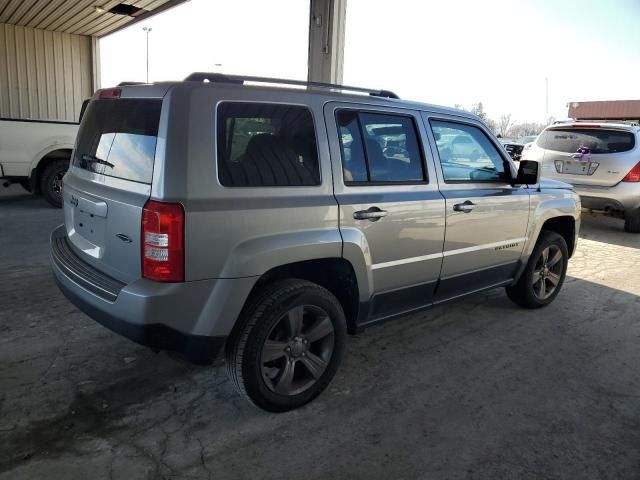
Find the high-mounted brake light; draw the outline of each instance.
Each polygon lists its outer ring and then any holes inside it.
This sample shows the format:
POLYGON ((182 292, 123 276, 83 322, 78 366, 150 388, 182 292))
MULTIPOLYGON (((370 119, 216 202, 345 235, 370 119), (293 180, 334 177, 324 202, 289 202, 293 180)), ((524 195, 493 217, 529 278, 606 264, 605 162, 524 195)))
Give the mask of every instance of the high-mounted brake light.
POLYGON ((120 98, 121 94, 121 89, 119 88, 107 88, 109 89, 104 89, 100 91, 99 98, 102 99, 107 99, 120 98))
POLYGON ((573 124, 572 127, 575 128, 599 128, 602 126, 599 124, 585 124, 580 123, 576 124, 573 124))
POLYGON ((640 163, 639 161, 632 169, 623 179, 622 181, 625 182, 640 182, 640 163))
POLYGON ((167 282, 179 282, 184 281, 184 208, 180 203, 165 203, 152 200, 148 200, 143 208, 141 237, 142 276, 151 280, 167 282))

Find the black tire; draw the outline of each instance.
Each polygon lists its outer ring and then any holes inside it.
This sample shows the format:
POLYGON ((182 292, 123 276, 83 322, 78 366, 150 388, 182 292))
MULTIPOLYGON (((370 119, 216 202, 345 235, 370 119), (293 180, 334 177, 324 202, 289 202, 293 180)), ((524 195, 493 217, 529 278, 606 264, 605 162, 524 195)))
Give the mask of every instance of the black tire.
POLYGON ((44 168, 40 177, 40 190, 46 200, 53 206, 58 208, 62 208, 62 178, 68 169, 69 164, 69 160, 52 160, 44 168))
POLYGON ((520 306, 531 309, 541 308, 549 304, 555 299, 562 287, 566 274, 569 256, 567 246, 563 237, 554 232, 542 231, 526 267, 517 283, 506 288, 507 295, 513 302, 520 306), (552 259, 550 257, 545 264, 543 257, 545 250, 548 257, 552 251, 554 256, 558 252, 563 256, 550 266, 552 259), (553 290, 549 290, 552 286, 553 290))
POLYGON ((243 310, 237 326, 227 342, 225 354, 228 374, 238 392, 260 408, 272 412, 282 412, 297 408, 311 401, 325 389, 335 374, 343 357, 346 339, 346 319, 342 308, 335 296, 319 285, 299 279, 289 279, 276 282, 261 289, 252 296, 243 310), (304 338, 305 333, 318 333, 314 327, 322 323, 324 331, 332 327, 333 331, 317 340, 303 342, 308 346, 302 346, 302 340, 296 335, 294 340, 281 336, 276 342, 273 335, 282 335, 281 327, 284 321, 289 326, 289 315, 293 312, 304 311, 300 316, 300 336, 304 338), (271 347, 284 345, 290 352, 282 354, 278 346, 276 359, 265 361, 271 350, 264 348, 268 340, 271 347), (322 369, 317 369, 314 376, 307 366, 307 362, 316 368, 318 359, 322 360, 322 369), (294 389, 299 387, 300 379, 311 382, 299 392, 294 389), (279 384, 292 385, 287 394, 277 388, 279 384), (309 308, 314 312, 324 312, 326 316, 318 315, 318 319, 308 313, 309 308), (325 324, 327 315, 331 325, 325 324), (306 353, 299 351, 306 348, 306 353), (329 354, 327 344, 331 347, 329 354), (305 380, 305 375, 311 378, 305 380))
POLYGON ((629 233, 640 233, 640 208, 626 213, 624 227, 625 231, 629 233))

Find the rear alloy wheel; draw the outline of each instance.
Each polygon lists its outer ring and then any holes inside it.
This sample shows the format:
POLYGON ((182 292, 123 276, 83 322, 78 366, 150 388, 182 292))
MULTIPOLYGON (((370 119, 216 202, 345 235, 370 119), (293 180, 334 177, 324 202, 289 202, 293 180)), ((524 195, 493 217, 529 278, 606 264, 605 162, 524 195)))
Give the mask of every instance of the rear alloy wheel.
POLYGON ((524 271, 516 284, 506 288, 507 294, 512 301, 521 306, 532 309, 543 307, 552 302, 558 294, 564 281, 568 264, 568 249, 564 238, 555 232, 543 231, 540 235, 538 242, 531 255, 524 271))
POLYGON ((238 391, 259 407, 271 412, 280 412, 300 407, 320 394, 335 375, 343 354, 346 337, 346 323, 341 305, 333 295, 321 286, 302 280, 290 279, 272 284, 253 295, 244 311, 240 322, 227 342, 226 357, 228 372, 238 391))
POLYGON ((40 179, 40 189, 45 198, 52 206, 60 208, 62 207, 62 196, 63 178, 69 167, 69 160, 55 160, 47 164, 42 172, 40 179))
POLYGON ((289 396, 298 394, 307 390, 322 376, 329 364, 334 348, 334 328, 328 314, 322 309, 313 305, 300 305, 289 310, 276 322, 263 345, 261 357, 263 379, 270 390, 276 393, 289 396))

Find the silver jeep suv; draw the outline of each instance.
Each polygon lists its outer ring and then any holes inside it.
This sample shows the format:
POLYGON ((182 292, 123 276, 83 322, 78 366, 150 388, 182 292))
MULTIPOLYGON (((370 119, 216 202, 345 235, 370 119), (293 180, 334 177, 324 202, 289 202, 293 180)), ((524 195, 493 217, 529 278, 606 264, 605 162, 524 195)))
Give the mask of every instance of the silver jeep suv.
POLYGON ((579 230, 580 199, 566 183, 540 180, 536 162, 522 162, 519 171, 489 129, 475 116, 467 112, 398 100, 393 93, 333 85, 198 73, 181 82, 121 86, 96 92, 82 120, 63 194, 65 221, 51 236, 52 265, 60 290, 79 308, 105 326, 143 345, 183 352, 194 362, 205 363, 224 349, 229 373, 238 391, 265 410, 284 411, 307 403, 326 387, 339 367, 348 333, 357 333, 372 324, 490 288, 506 287, 508 296, 522 307, 537 308, 551 303, 561 288, 579 230))
POLYGON ((636 124, 621 124, 601 122, 562 122, 547 127, 530 147, 523 152, 522 158, 543 163, 543 175, 570 183, 581 197, 582 207, 592 211, 624 219, 625 230, 631 233, 640 233, 640 127, 636 124))

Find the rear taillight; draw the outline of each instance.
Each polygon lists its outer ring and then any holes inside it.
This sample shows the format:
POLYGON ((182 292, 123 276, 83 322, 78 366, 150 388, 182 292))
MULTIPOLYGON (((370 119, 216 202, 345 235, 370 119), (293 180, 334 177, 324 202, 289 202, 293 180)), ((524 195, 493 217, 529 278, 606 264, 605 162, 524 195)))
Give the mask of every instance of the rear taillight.
POLYGON ((184 281, 184 211, 183 205, 176 203, 166 203, 149 200, 144 206, 142 216, 142 253, 142 276, 151 280, 167 282, 179 282, 184 281))
POLYGON ((640 182, 640 161, 639 163, 635 165, 631 171, 624 177, 622 181, 625 182, 640 182))

